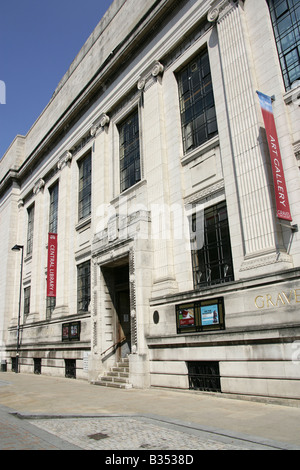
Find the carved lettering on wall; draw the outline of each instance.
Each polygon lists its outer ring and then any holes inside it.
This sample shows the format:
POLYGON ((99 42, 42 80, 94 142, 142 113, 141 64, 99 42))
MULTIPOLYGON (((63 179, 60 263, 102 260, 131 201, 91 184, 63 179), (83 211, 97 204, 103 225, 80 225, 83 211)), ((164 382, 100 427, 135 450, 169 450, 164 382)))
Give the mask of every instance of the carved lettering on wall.
POLYGON ((300 303, 300 289, 292 289, 287 291, 283 291, 276 293, 269 294, 269 293, 257 296, 254 301, 256 308, 261 310, 271 308, 276 308, 284 306, 295 305, 300 303))

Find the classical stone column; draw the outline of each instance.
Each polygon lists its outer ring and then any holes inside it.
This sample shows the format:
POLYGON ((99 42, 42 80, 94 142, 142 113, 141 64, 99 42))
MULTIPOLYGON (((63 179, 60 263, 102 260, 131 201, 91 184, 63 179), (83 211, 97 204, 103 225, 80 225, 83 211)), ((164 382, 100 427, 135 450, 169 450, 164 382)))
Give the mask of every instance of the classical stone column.
POLYGON ((244 260, 240 268, 240 275, 252 268, 261 272, 291 267, 290 258, 284 251, 282 243, 282 235, 280 227, 274 213, 274 195, 269 171, 270 163, 265 144, 260 129, 259 109, 256 96, 255 77, 251 61, 250 44, 247 37, 244 14, 242 6, 243 2, 228 0, 219 0, 212 3, 208 16, 208 20, 215 23, 217 28, 219 49, 227 117, 228 131, 231 143, 232 163, 234 170, 234 181, 237 193, 244 245, 244 260))

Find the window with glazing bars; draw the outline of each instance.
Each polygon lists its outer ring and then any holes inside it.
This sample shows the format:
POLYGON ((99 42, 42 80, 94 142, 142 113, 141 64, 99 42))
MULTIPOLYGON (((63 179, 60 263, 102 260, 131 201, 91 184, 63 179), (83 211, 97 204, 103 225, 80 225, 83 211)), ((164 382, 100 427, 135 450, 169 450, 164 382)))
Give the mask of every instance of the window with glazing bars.
POLYGON ((283 77, 286 90, 291 89, 292 85, 295 81, 300 80, 300 0, 268 0, 272 23, 283 77))
POLYGON ((29 315, 30 311, 30 303, 31 287, 29 286, 24 289, 24 310, 23 312, 24 316, 24 320, 29 315))
POLYGON ((57 233, 58 219, 58 187, 59 189, 58 182, 51 187, 49 191, 50 195, 50 200, 49 221, 49 233, 57 233))
POLYGON ((77 268, 77 304, 78 312, 87 312, 89 305, 91 296, 90 277, 90 260, 81 264, 77 268))
POLYGON ((46 320, 48 320, 50 319, 55 307, 56 307, 56 298, 54 297, 47 297, 46 300, 46 320))
POLYGON ((126 118, 119 127, 120 155, 120 191, 122 192, 137 183, 141 179, 140 156, 140 144, 139 125, 138 110, 137 110, 126 118))
POLYGON ((79 221, 87 217, 91 214, 91 170, 92 172, 91 165, 91 155, 90 153, 85 157, 79 161, 79 221))
POLYGON ((183 144, 184 151, 185 153, 199 146, 216 135, 218 133, 215 106, 210 68, 208 52, 204 51, 192 60, 177 76, 179 91, 179 95, 181 119, 183 144))
POLYGON ((199 233, 198 239, 202 240, 195 249, 192 248, 192 260, 194 283, 195 288, 226 282, 233 281, 233 266, 226 203, 224 202, 204 210, 204 217, 197 217, 193 214, 192 221, 192 229, 191 240, 194 234, 199 233), (197 222, 201 221, 197 227, 197 222))
POLYGON ((33 245, 33 241, 34 221, 34 205, 32 205, 27 211, 27 255, 31 255, 32 253, 33 245))

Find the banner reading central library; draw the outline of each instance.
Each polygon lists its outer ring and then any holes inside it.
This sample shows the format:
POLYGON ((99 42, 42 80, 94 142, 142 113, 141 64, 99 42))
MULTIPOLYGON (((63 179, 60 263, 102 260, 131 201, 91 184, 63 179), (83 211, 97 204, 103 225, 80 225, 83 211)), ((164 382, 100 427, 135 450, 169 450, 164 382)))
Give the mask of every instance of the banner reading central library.
POLYGON ((47 297, 56 297, 56 283, 57 261, 57 234, 49 233, 48 236, 48 257, 47 280, 47 297))

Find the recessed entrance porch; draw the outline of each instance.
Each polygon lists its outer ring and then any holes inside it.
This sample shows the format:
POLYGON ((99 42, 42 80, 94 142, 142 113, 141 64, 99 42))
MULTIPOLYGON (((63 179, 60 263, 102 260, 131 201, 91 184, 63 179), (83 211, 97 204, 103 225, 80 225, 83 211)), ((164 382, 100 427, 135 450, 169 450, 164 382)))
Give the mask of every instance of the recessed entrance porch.
POLYGON ((113 309, 112 318, 112 345, 102 354, 114 354, 117 361, 128 356, 131 352, 131 327, 130 304, 129 268, 128 256, 116 262, 101 267, 101 269, 105 282, 111 304, 113 309))

